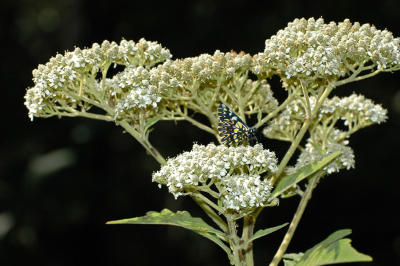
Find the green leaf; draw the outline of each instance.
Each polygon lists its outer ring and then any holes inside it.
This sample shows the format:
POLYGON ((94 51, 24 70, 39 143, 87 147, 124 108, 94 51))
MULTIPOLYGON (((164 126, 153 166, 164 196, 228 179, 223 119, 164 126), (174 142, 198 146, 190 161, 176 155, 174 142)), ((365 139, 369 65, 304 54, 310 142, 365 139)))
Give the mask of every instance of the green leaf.
POLYGON ((144 216, 126 219, 112 221, 108 221, 107 224, 147 224, 170 225, 177 226, 185 228, 193 231, 198 234, 202 235, 212 241, 218 245, 230 256, 230 250, 221 240, 226 241, 226 237, 224 233, 214 228, 206 223, 200 218, 192 217, 189 212, 185 211, 181 211, 173 212, 167 209, 164 209, 160 212, 150 211, 144 216))
POLYGON ((277 226, 265 229, 259 230, 255 233, 254 234, 251 238, 248 239, 249 242, 267 235, 272 233, 288 225, 288 223, 284 223, 284 224, 277 226))
POLYGON ((296 266, 307 266, 324 265, 342 263, 355 262, 368 261, 372 261, 372 258, 370 256, 360 253, 351 246, 351 240, 347 238, 341 239, 351 233, 351 229, 344 229, 336 232, 332 234, 326 239, 305 252, 301 257, 300 254, 285 254, 284 258, 285 258, 290 260, 285 260, 285 265, 296 266))
POLYGON ((301 253, 295 253, 285 254, 283 257, 284 266, 295 266, 298 261, 300 261, 301 257, 305 254, 300 252, 301 253))
POLYGON ((272 198, 277 197, 280 195, 292 186, 313 174, 324 167, 337 157, 341 152, 339 151, 332 154, 317 162, 314 162, 302 167, 299 169, 294 173, 284 177, 277 183, 277 185, 273 191, 271 195, 272 198))

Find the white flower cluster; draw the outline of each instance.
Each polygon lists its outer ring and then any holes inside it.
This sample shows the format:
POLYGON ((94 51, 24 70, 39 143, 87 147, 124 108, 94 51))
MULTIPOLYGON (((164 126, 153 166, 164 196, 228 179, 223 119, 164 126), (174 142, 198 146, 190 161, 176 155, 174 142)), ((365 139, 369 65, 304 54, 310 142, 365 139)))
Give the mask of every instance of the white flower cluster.
POLYGON ((161 94, 156 85, 152 83, 151 73, 154 69, 149 70, 141 66, 138 67, 128 66, 125 70, 117 74, 110 80, 108 80, 108 86, 114 91, 110 92, 112 96, 117 96, 117 102, 115 106, 115 113, 116 117, 125 112, 149 108, 153 109, 157 109, 157 105, 161 100, 161 94))
POLYGON ((205 54, 195 57, 173 60, 169 60, 158 66, 158 70, 162 78, 163 82, 170 83, 175 83, 175 86, 182 88, 192 87, 195 82, 203 83, 215 86, 216 82, 224 82, 232 78, 235 74, 244 73, 249 70, 253 62, 251 56, 247 54, 241 53, 238 54, 233 52, 223 53, 217 50, 213 55, 205 54))
POLYGON ((28 114, 29 118, 33 121, 33 117, 39 113, 41 113, 46 106, 45 102, 43 101, 49 96, 45 94, 47 93, 51 93, 49 91, 40 89, 41 88, 37 86, 27 90, 25 97, 25 105, 27 108, 29 112, 28 114))
POLYGON ((199 80, 200 82, 204 82, 221 79, 222 80, 227 80, 233 77, 235 73, 242 73, 250 69, 253 62, 252 56, 244 53, 235 53, 233 52, 223 53, 218 50, 213 55, 207 54, 203 54, 199 56, 171 61, 167 61, 162 65, 159 66, 160 70, 186 83, 191 83, 195 80, 199 80))
POLYGON ((236 97, 242 97, 242 95, 251 95, 245 105, 247 108, 244 113, 256 112, 260 109, 265 113, 273 111, 278 105, 269 84, 264 80, 260 80, 254 81, 248 78, 248 72, 253 64, 253 58, 248 54, 231 52, 223 53, 217 50, 213 55, 207 54, 202 54, 196 57, 187 58, 183 59, 169 60, 158 66, 156 74, 158 81, 158 86, 162 91, 166 93, 165 98, 178 99, 183 101, 195 96, 197 100, 201 99, 206 101, 211 100, 213 95, 218 92, 218 96, 224 99, 227 104, 238 102, 236 97))
POLYGON ((265 51, 254 56, 256 63, 253 70, 256 74, 270 73, 277 74, 284 78, 288 79, 292 77, 308 77, 319 78, 338 77, 347 74, 350 70, 348 65, 356 66, 363 65, 369 61, 377 65, 378 68, 387 68, 400 64, 400 39, 393 37, 392 33, 386 30, 378 30, 369 24, 360 25, 357 21, 353 24, 347 19, 340 23, 330 22, 329 24, 325 24, 322 18, 317 19, 311 18, 307 20, 303 18, 301 19, 296 19, 292 22, 284 29, 280 31, 265 42, 265 51))
POLYGON ((361 95, 352 94, 351 96, 342 98, 339 101, 338 105, 340 106, 342 119, 345 120, 345 125, 350 125, 350 123, 361 123, 365 122, 368 124, 379 124, 387 120, 387 110, 383 108, 380 104, 375 104, 372 100, 368 99, 361 95), (361 119, 363 121, 358 121, 361 119))
MULTIPOLYGON (((387 117, 387 110, 380 105, 375 103, 371 100, 366 98, 362 95, 353 94, 349 96, 341 98, 335 96, 335 97, 325 100, 320 109, 316 118, 318 120, 322 122, 332 120, 330 121, 335 121, 338 119, 344 120, 344 124, 349 127, 349 131, 351 128, 368 126, 372 124, 379 124, 386 121, 387 117)), ((300 128, 306 116, 306 108, 303 100, 295 100, 286 106, 283 112, 278 115, 263 131, 264 135, 271 138, 276 138, 286 140, 290 140, 289 136, 294 136, 300 128)), ((311 108, 312 109, 316 106, 316 98, 313 96, 309 97, 311 108)))
POLYGON ((339 170, 346 168, 348 170, 355 167, 355 163, 353 150, 349 147, 345 145, 333 142, 329 142, 326 146, 324 151, 321 152, 321 150, 314 147, 309 138, 307 145, 306 143, 305 148, 300 155, 295 166, 291 171, 298 169, 310 163, 320 161, 325 157, 338 151, 342 153, 336 158, 322 169, 328 174, 339 172, 339 170))
POLYGON ((153 42, 147 41, 142 37, 136 44, 132 41, 122 40, 119 47, 119 51, 122 56, 123 54, 125 64, 128 65, 146 66, 150 67, 159 62, 163 62, 168 59, 172 58, 172 55, 169 50, 163 47, 159 44, 157 42, 153 42))
POLYGON ((238 175, 231 175, 221 179, 221 187, 225 187, 225 192, 220 194, 222 194, 221 202, 225 209, 236 210, 241 210, 248 209, 256 207, 263 207, 268 202, 271 192, 272 188, 272 184, 267 180, 262 180, 259 174, 240 174, 238 175))
POLYGON ((63 55, 59 54, 51 58, 45 65, 40 65, 33 72, 33 78, 34 86, 28 89, 25 98, 25 104, 29 111, 29 115, 32 120, 34 116, 47 115, 42 113, 46 106, 54 105, 63 101, 63 103, 71 104, 75 103, 75 99, 69 95, 76 93, 87 95, 87 91, 91 86, 96 87, 96 74, 100 71, 106 71, 111 64, 115 64, 150 67, 156 63, 164 61, 171 57, 169 50, 164 48, 159 44, 155 42, 150 42, 142 39, 137 43, 130 41, 122 40, 118 46, 118 43, 105 41, 100 45, 96 43, 90 48, 86 49, 77 48, 71 52, 67 52, 63 55))
MULTIPOLYGON (((277 160, 274 153, 268 150, 263 149, 262 145, 230 147, 223 145, 210 144, 206 146, 195 144, 190 152, 183 153, 174 158, 168 160, 166 164, 157 172, 153 173, 153 181, 167 186, 170 192, 176 197, 180 196, 189 191, 201 191, 201 187, 206 187, 210 184, 215 184, 219 191, 221 197, 225 197, 225 202, 229 204, 229 209, 245 208, 255 206, 261 202, 265 202, 265 198, 270 190, 270 184, 259 179, 260 174, 277 171, 277 160), (249 179, 247 187, 240 190, 239 184, 231 181, 233 177, 245 178, 249 179), (249 195, 251 188, 254 188, 252 199, 249 195), (229 196, 229 192, 234 192, 229 196), (264 193, 258 194, 259 191, 264 193)), ((240 183, 244 185, 244 181, 241 179, 240 183)))

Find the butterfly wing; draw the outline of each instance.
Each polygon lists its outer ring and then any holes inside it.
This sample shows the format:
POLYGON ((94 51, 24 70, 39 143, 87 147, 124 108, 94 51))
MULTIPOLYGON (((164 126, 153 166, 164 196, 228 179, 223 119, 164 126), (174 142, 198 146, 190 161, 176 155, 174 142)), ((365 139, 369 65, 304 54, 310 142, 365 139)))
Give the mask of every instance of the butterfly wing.
POLYGON ((218 132, 221 138, 222 143, 226 145, 229 145, 233 143, 234 141, 233 137, 232 126, 230 122, 222 121, 220 121, 218 125, 218 132))
POLYGON ((219 119, 218 130, 221 140, 223 144, 229 145, 233 143, 240 143, 248 139, 249 128, 235 113, 230 110, 230 108, 223 104, 220 104, 218 108, 218 113, 219 119))

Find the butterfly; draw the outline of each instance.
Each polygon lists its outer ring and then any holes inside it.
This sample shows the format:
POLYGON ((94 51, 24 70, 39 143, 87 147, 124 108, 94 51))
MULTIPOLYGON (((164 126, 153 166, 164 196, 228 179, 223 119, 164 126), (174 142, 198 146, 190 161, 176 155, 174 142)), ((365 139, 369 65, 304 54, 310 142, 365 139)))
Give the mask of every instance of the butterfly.
POLYGON ((219 116, 218 131, 219 135, 223 144, 228 145, 237 144, 241 144, 245 141, 249 142, 250 145, 257 141, 256 133, 256 129, 248 127, 229 107, 221 103, 218 108, 218 118, 219 116))

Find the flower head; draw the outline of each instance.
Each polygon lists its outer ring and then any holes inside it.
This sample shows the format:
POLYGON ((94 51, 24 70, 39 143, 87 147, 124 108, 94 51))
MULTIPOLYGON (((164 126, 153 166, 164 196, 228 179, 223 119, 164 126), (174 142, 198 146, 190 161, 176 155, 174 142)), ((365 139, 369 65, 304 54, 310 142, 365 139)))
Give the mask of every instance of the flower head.
POLYGON ((238 210, 249 209, 256 207, 262 207, 269 203, 272 185, 268 180, 264 180, 257 174, 241 174, 237 175, 231 175, 227 176, 221 180, 221 186, 225 191, 221 193, 221 201, 225 209, 240 211, 238 210))
MULTIPOLYGON (((315 122, 311 128, 317 127, 321 124, 331 121, 335 123, 339 120, 343 120, 349 131, 350 132, 360 128, 374 124, 379 124, 386 121, 387 117, 387 110, 378 104, 374 104, 372 100, 368 99, 361 95, 353 94, 349 96, 340 98, 335 96, 335 97, 325 100, 321 106, 320 110, 315 118, 315 122)), ((279 114, 275 119, 270 122, 263 132, 267 137, 280 139, 283 140, 291 140, 297 133, 306 117, 306 107, 303 100, 294 100, 294 101, 285 107, 284 111, 279 114)), ((308 99, 310 100, 311 109, 314 109, 317 101, 316 97, 312 96, 308 99)))
POLYGON ((112 90, 110 94, 116 98, 115 109, 115 116, 118 117, 128 114, 132 119, 132 114, 141 110, 157 110, 158 104, 162 99, 160 90, 154 82, 152 82, 151 75, 151 71, 141 66, 135 67, 128 66, 121 72, 116 75, 111 79, 109 79, 107 84, 112 90))
MULTIPOLYGON (((105 77, 110 66, 118 64, 124 66, 148 68, 171 57, 169 50, 164 48, 159 44, 155 42, 150 42, 142 39, 137 43, 130 41, 122 40, 119 45, 117 43, 105 41, 100 45, 96 43, 90 48, 84 49, 76 48, 71 52, 67 52, 63 55, 59 54, 51 58, 45 65, 40 65, 33 72, 33 78, 34 86, 28 89, 25 98, 25 104, 29 111, 29 115, 32 120, 34 116, 47 116, 54 115, 60 112, 71 112, 84 97, 94 102, 102 100, 107 100, 110 96, 115 101, 115 95, 110 95, 113 91, 106 85, 110 83, 105 77), (102 78, 100 79, 96 78, 99 73, 102 78)), ((129 82, 125 79, 118 85, 122 85, 122 90, 127 96, 120 94, 121 98, 129 98, 129 82)), ((150 88, 150 92, 140 92, 146 94, 153 94, 153 88, 150 88)), ((158 97, 151 99, 151 104, 157 101, 158 97)), ((134 106, 129 103, 128 106, 134 106)))
MULTIPOLYGON (((243 105, 246 107, 245 114, 260 112, 268 113, 277 108, 278 102, 274 97, 269 85, 265 80, 254 81, 248 78, 248 72, 253 64, 253 59, 249 54, 230 52, 224 53, 217 50, 213 55, 207 54, 202 54, 196 57, 173 60, 169 60, 159 65, 154 73, 154 77, 158 82, 160 88, 167 88, 163 91, 165 98, 178 99, 180 104, 186 105, 185 101, 189 101, 196 96, 196 101, 202 101, 205 103, 215 102, 215 109, 219 103, 216 99, 216 95, 220 98, 224 99, 225 103, 234 105, 238 100, 234 97, 239 97, 243 98, 242 95, 251 95, 243 105)), ((176 101, 170 101, 172 106, 176 106, 176 101)), ((202 112, 200 108, 197 112, 202 112)))
POLYGON ((296 78, 329 78, 336 79, 349 73, 352 67, 363 65, 368 62, 384 69, 400 63, 400 42, 399 38, 394 38, 391 32, 384 30, 378 30, 369 24, 360 25, 357 21, 353 24, 347 19, 340 23, 330 22, 329 24, 325 24, 322 18, 317 19, 311 18, 307 20, 303 18, 301 19, 296 19, 292 22, 284 29, 280 31, 265 42, 265 50, 254 57, 256 63, 252 70, 257 74, 278 75, 285 79, 296 78))
POLYGON ((265 203, 271 189, 271 184, 266 180, 261 179, 261 174, 272 173, 277 170, 277 160, 274 153, 267 150, 263 149, 262 145, 230 147, 223 145, 210 144, 206 146, 195 144, 192 151, 181 154, 174 158, 168 160, 166 164, 157 172, 153 173, 153 181, 167 186, 170 192, 176 197, 191 191, 201 191, 213 184, 217 187, 219 196, 226 204, 223 208, 230 209, 239 209, 255 207, 265 203))

